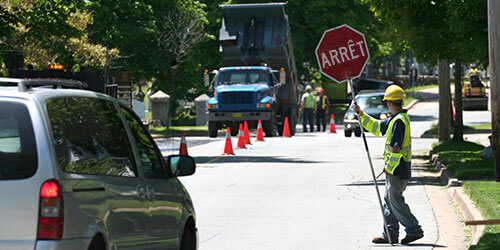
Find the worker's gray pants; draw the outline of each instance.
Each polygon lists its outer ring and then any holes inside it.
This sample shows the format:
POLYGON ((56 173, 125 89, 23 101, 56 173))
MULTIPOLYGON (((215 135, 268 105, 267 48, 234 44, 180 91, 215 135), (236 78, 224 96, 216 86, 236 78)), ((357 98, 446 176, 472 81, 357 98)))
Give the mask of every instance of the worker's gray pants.
MULTIPOLYGON (((385 200, 384 209, 384 214, 391 237, 393 241, 399 238, 399 223, 401 223, 405 228, 407 236, 418 236, 423 234, 423 232, 418 221, 411 212, 409 206, 405 202, 403 195, 403 191, 405 190, 409 180, 401 179, 398 176, 386 174, 386 190, 384 200, 385 200)), ((386 238, 385 227, 383 237, 386 238)))

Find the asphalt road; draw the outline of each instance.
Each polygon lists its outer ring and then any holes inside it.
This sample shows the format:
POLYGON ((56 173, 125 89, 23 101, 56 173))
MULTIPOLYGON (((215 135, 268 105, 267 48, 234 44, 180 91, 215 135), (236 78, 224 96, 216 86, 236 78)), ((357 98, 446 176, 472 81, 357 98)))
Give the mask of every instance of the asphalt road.
MULTIPOLYGON (((190 193, 195 205, 200 239, 200 249, 374 249, 395 248, 388 245, 376 245, 371 243, 372 237, 379 236, 382 230, 382 217, 362 139, 355 137, 345 138, 341 126, 337 125, 337 134, 323 133, 299 133, 291 138, 265 138, 266 142, 255 142, 246 149, 235 149, 236 156, 222 156, 225 138, 187 137, 189 154, 197 159, 198 171, 192 176, 180 178, 190 193)), ((395 245, 401 249, 432 249, 438 237, 438 232, 433 212, 422 183, 418 176, 414 176, 405 192, 406 200, 425 232, 425 237, 409 246, 395 245)), ((431 96, 426 101, 418 103, 409 112, 412 122, 413 152, 425 151, 437 139, 423 139, 419 136, 433 124, 437 123, 438 101, 431 96)), ((366 135, 376 174, 382 170, 382 152, 384 139, 366 135)), ((164 155, 178 153, 178 139, 157 140, 164 155)), ((489 112, 467 114, 463 117, 474 116, 488 122, 489 112)), ((380 193, 384 195, 383 174, 379 180, 380 193)), ((405 236, 404 228, 400 227, 400 240, 405 236)), ((236 146, 238 138, 232 137, 232 145, 236 146)), ((470 122, 466 117, 465 123, 470 122)))

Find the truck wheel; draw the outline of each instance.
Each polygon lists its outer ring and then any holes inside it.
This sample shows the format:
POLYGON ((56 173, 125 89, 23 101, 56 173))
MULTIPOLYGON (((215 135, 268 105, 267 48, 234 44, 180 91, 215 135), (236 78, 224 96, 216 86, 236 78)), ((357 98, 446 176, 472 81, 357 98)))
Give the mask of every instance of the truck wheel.
POLYGON ((295 135, 297 120, 297 108, 292 108, 290 118, 291 116, 290 128, 291 135, 293 136, 295 135))
POLYGON ((239 123, 237 122, 232 122, 230 126, 231 134, 231 136, 237 136, 239 131, 239 123))
POLYGON ((263 122, 263 130, 265 134, 266 137, 273 137, 275 134, 276 120, 274 112, 272 112, 270 120, 266 121, 263 122))
POLYGON ((351 137, 352 133, 352 130, 346 129, 345 128, 344 133, 345 137, 351 137))
POLYGON ((361 129, 355 129, 354 132, 356 137, 360 137, 361 135, 361 129))
POLYGON ((208 124, 209 137, 214 138, 218 137, 217 136, 218 131, 218 127, 217 127, 218 125, 216 121, 209 121, 208 124))

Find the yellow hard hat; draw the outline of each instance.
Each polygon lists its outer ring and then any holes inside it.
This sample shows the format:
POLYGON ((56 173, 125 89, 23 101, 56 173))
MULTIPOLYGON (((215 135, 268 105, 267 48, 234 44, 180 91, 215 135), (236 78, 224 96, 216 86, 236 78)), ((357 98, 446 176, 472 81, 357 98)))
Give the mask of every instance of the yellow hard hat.
POLYGON ((399 86, 395 84, 392 85, 388 86, 385 92, 384 97, 382 100, 384 101, 388 100, 390 101, 401 100, 407 97, 403 89, 399 86))

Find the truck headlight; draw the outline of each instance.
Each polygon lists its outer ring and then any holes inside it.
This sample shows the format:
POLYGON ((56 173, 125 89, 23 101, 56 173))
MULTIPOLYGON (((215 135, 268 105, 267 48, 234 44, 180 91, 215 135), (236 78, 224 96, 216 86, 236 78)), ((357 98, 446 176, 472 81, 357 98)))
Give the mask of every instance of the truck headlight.
POLYGON ((210 109, 208 110, 213 109, 218 109, 218 104, 207 104, 207 109, 210 109))
POLYGON ((347 117, 348 120, 354 120, 355 118, 354 114, 349 114, 347 117))
POLYGON ((271 108, 271 104, 269 103, 257 103, 256 106, 258 108, 271 108))
POLYGON ((380 114, 379 118, 383 120, 388 118, 389 116, 390 118, 390 114, 387 114, 383 113, 381 114, 380 114))

